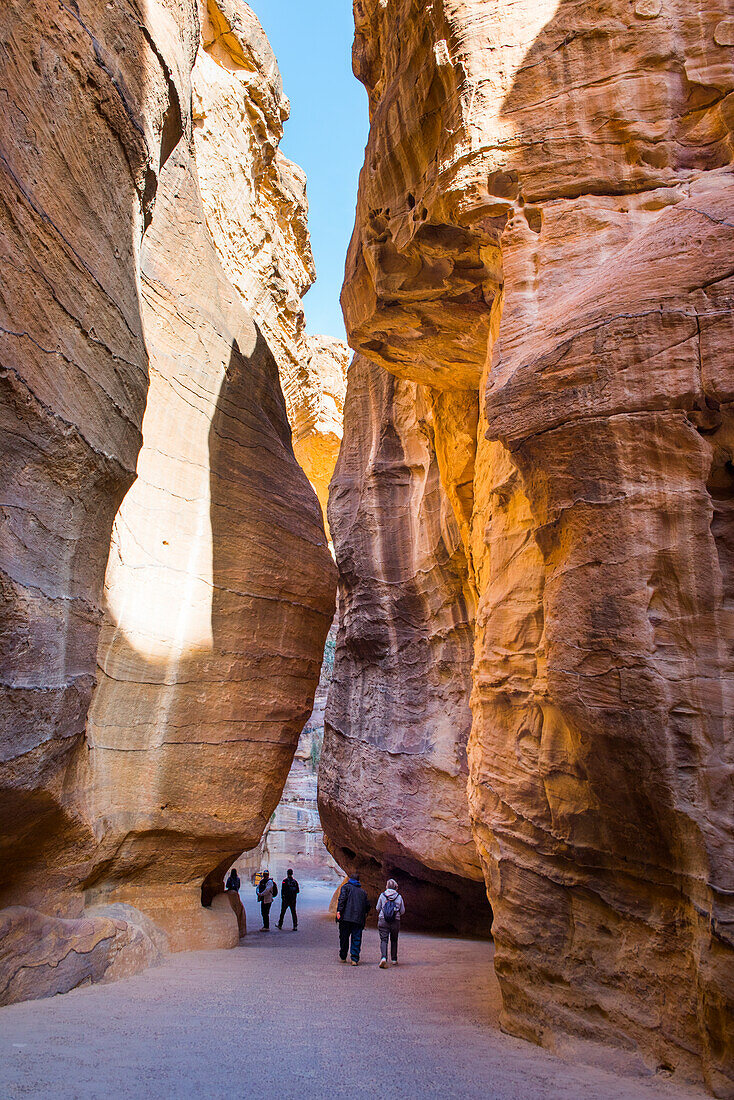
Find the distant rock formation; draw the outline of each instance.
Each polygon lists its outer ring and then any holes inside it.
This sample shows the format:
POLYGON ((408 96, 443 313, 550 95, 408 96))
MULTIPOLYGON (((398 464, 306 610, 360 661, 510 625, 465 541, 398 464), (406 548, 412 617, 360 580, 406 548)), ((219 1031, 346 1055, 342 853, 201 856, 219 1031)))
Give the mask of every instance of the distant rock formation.
MULTIPOLYGON (((734 212, 730 99, 734 84, 729 1, 525 0, 505 8, 484 0, 427 5, 361 0, 355 7, 354 69, 369 91, 371 125, 342 300, 351 344, 375 364, 347 394, 344 454, 330 505, 344 607, 324 750, 324 815, 331 844, 396 859, 404 822, 392 811, 400 792, 373 787, 374 759, 400 760, 404 802, 425 789, 421 766, 382 718, 422 664, 404 650, 411 631, 429 648, 447 634, 418 603, 401 600, 394 571, 415 556, 429 579, 448 543, 426 540, 425 474, 395 423, 424 423, 428 401, 439 479, 464 551, 466 573, 456 578, 455 620, 465 618, 466 592, 475 590, 474 644, 453 650, 440 684, 472 682, 468 789, 472 824, 494 914, 496 961, 508 1030, 550 1045, 590 1042, 617 1045, 650 1068, 670 1067, 728 1097, 734 1091, 734 844, 732 587, 734 475, 731 240, 734 212), (361 496, 382 482, 384 498, 406 504, 382 510, 365 535, 361 496), (345 669, 352 699, 363 701, 363 721, 345 730, 345 669), (376 687, 383 668, 409 666, 384 695, 376 687), (360 806, 359 846, 346 818, 360 806)), ((441 696, 429 674, 413 695, 416 736, 441 696)), ((436 801, 420 809, 427 838, 435 832, 436 801)), ((468 686, 452 700, 456 714, 469 704, 468 686)), ((435 849, 427 839, 418 860, 429 864, 435 849)))
POLYGON ((317 494, 326 521, 329 484, 334 471, 343 435, 343 413, 347 382, 347 371, 351 353, 346 345, 336 338, 320 335, 310 336, 306 336, 306 351, 295 379, 292 417, 294 453, 317 494))
POLYGON ((296 461, 277 369, 303 314, 284 301, 274 266, 291 264, 295 297, 311 279, 302 178, 276 150, 287 107, 266 38, 247 4, 210 0, 201 15, 152 0, 135 13, 90 1, 52 11, 33 0, 11 0, 0 13, 0 85, 6 93, 0 181, 5 276, 0 300, 3 451, 6 471, 0 563, 5 608, 0 636, 3 748, 0 760, 0 900, 4 933, 0 956, 0 1002, 53 993, 81 982, 149 963, 163 950, 237 943, 237 917, 224 896, 202 909, 200 886, 258 838, 277 802, 303 725, 311 710, 323 644, 333 613, 334 572, 316 499, 296 461), (192 75, 200 33, 204 42, 192 80, 221 153, 241 140, 261 190, 240 206, 230 194, 219 239, 207 188, 199 186, 197 160, 214 172, 191 123, 192 75), (250 267, 248 285, 233 286, 224 230, 237 241, 239 213, 266 228, 279 220, 289 228, 261 268, 250 267), (42 959, 33 943, 33 928, 49 928, 42 959), (253 128, 231 134, 246 116, 253 128))

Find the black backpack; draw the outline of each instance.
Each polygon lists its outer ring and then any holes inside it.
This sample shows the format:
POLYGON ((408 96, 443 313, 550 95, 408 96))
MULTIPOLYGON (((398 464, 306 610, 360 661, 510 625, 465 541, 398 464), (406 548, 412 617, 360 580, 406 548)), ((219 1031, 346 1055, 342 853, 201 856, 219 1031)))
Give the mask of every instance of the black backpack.
POLYGON ((394 899, 386 897, 382 910, 382 915, 385 921, 392 922, 396 917, 398 910, 397 897, 394 899))

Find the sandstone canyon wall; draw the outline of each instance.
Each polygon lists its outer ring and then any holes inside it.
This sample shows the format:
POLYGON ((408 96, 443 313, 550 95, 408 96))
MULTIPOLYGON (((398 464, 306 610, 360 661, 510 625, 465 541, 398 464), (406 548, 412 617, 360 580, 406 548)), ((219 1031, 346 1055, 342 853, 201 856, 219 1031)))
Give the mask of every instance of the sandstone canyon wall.
MULTIPOLYGON (((273 184, 270 208, 255 194, 260 225, 279 218, 284 228, 272 253, 301 273, 310 271, 302 177, 276 150, 287 107, 270 49, 251 10, 242 3, 106 5, 82 2, 73 9, 16 1, 2 7, 2 85, 8 105, 0 160, 5 276, 2 287, 3 487, 2 761, 0 774, 2 947, 0 997, 5 1001, 62 990, 84 981, 129 972, 169 948, 237 941, 236 923, 226 904, 208 913, 199 906, 201 881, 258 838, 280 794, 302 725, 311 711, 323 644, 333 613, 333 571, 317 500, 295 460, 278 371, 281 290, 269 262, 250 276, 264 314, 270 297, 271 332, 253 322, 254 304, 232 283, 198 172, 191 82, 203 100, 212 71, 257 137, 247 136, 273 184)), ((231 141, 225 114, 216 118, 224 147, 231 141)), ((238 210, 232 205, 225 230, 234 236, 238 210)))
MULTIPOLYGON (((427 514, 419 493, 405 507, 385 508, 369 537, 355 519, 365 487, 383 477, 391 502, 411 497, 409 486, 424 477, 395 422, 423 421, 429 404, 441 492, 450 503, 465 556, 455 584, 454 614, 463 617, 467 591, 476 592, 473 665, 469 645, 452 649, 451 675, 472 681, 468 792, 473 830, 494 914, 493 933, 507 1029, 554 1047, 574 1040, 615 1045, 646 1064, 700 1077, 720 1096, 734 1095, 734 923, 732 678, 732 240, 734 189, 731 168, 734 22, 728 0, 553 0, 416 2, 356 0, 354 65, 370 96, 371 127, 342 299, 351 344, 370 361, 346 398, 345 446, 329 505, 345 608, 327 720, 324 774, 343 772, 346 751, 351 788, 325 790, 324 815, 331 844, 350 843, 346 819, 357 808, 364 851, 392 853, 401 842, 401 820, 391 827, 395 791, 376 800, 370 774, 376 750, 390 756, 396 723, 383 721, 386 697, 374 688, 377 668, 402 660, 406 624, 418 621, 397 598, 391 607, 380 583, 360 583, 365 561, 391 570, 422 550, 427 514), (347 731, 340 669, 347 666, 363 722, 347 731)), ((423 789, 421 769, 404 762, 403 792, 423 789)), ((422 643, 434 646, 443 629, 431 615, 422 623, 422 643)), ((414 710, 430 713, 435 689, 428 675, 414 710)), ((429 568, 438 569, 444 549, 434 542, 429 568)), ((430 834, 434 804, 421 811, 430 834)))
POLYGON ((466 745, 471 725, 469 698, 474 603, 459 528, 440 480, 434 435, 434 411, 428 389, 415 383, 399 380, 358 354, 348 375, 346 432, 331 488, 329 512, 340 575, 339 640, 330 692, 319 781, 319 806, 328 846, 340 865, 359 873, 374 902, 388 877, 396 872, 411 915, 411 925, 488 931, 490 920, 480 863, 471 833, 466 798, 467 766, 466 745))

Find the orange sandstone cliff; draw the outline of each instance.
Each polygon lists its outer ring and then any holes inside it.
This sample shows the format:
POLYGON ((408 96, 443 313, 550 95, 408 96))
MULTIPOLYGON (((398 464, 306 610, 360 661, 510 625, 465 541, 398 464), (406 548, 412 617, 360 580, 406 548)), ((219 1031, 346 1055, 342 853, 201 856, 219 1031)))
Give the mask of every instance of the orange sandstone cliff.
MULTIPOLYGON (((401 820, 392 807, 432 788, 387 723, 380 677, 407 657, 404 639, 412 633, 429 652, 451 639, 445 616, 410 603, 402 562, 421 559, 422 582, 444 564, 446 538, 426 549, 425 526, 444 506, 424 507, 425 473, 396 424, 414 422, 413 437, 434 449, 438 475, 433 497, 451 505, 456 576, 452 622, 469 621, 474 644, 454 645, 438 687, 429 674, 397 676, 415 717, 430 713, 453 679, 452 715, 472 702, 467 805, 489 895, 506 1028, 557 1049, 584 1043, 612 1045, 649 1068, 666 1067, 705 1081, 717 1096, 734 1095, 734 785, 732 606, 734 463, 732 334, 732 106, 734 25, 728 0, 523 0, 510 6, 484 1, 355 0, 354 68, 370 94, 371 125, 342 300, 351 344, 368 360, 346 400, 344 452, 331 490, 330 517, 345 604, 327 719, 322 802, 330 842, 400 866, 401 820), (371 530, 353 522, 366 486, 382 481, 385 504, 371 530), (339 668, 347 668, 363 721, 348 727, 339 668), (395 767, 396 781, 377 794, 370 772, 380 752, 395 767), (357 845, 346 818, 362 823, 357 845), (351 783, 342 791, 344 756, 351 783)), ((426 834, 438 836, 439 799, 418 803, 426 834)), ((417 863, 435 863, 433 841, 415 847, 417 863)), ((422 751, 430 755, 443 741, 433 732, 422 751)), ((465 734, 458 720, 453 725, 457 751, 465 734)))
MULTIPOLYGON (((89 0, 69 9, 13 0, 0 13, 5 113, 0 164, 5 278, 0 296, 2 360, 3 520, 0 548, 4 607, 0 637, 2 755, 0 759, 0 1001, 42 995, 130 972, 167 950, 237 942, 237 923, 224 898, 202 909, 201 884, 258 838, 280 795, 302 726, 310 714, 325 638, 333 613, 333 570, 318 502, 294 456, 278 370, 299 313, 272 278, 274 264, 310 272, 302 178, 276 150, 287 108, 272 54, 254 15, 244 3, 172 6, 160 0, 123 9, 89 0), (261 226, 279 214, 286 225, 263 268, 249 272, 253 302, 233 282, 197 166, 200 144, 194 133, 211 78, 222 101, 252 123, 242 156, 260 157, 252 176, 268 176, 270 206, 257 194, 239 213, 261 226)), ((225 113, 214 114, 224 150, 233 142, 225 113)), ((226 232, 235 234, 237 209, 230 205, 226 232)), ((294 299, 313 277, 296 275, 294 299)), ((214 169, 201 151, 210 184, 214 169)))

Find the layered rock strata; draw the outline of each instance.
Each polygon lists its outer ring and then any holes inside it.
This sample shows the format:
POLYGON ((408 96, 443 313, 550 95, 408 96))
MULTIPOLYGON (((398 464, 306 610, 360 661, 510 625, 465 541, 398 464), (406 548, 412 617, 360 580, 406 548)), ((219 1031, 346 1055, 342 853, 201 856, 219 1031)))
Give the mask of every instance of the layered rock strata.
POLYGON ((398 379, 359 355, 349 371, 346 432, 331 488, 329 512, 340 577, 340 626, 319 777, 319 808, 328 846, 341 866, 359 873, 374 901, 389 876, 397 874, 411 917, 411 925, 488 932, 491 919, 480 864, 471 833, 466 798, 467 767, 466 744, 472 723, 469 702, 474 603, 460 531, 440 477, 435 442, 435 412, 428 388, 398 379))
MULTIPOLYGON (((1 293, 4 454, 9 475, 3 483, 3 749, 0 775, 3 935, 0 999, 46 994, 152 961, 163 950, 237 942, 237 919, 226 898, 216 898, 210 913, 200 906, 201 881, 258 838, 279 796, 301 728, 311 710, 323 643, 333 612, 333 571, 317 501, 294 457, 275 355, 222 266, 200 194, 191 121, 192 71, 200 34, 213 46, 212 17, 227 24, 219 37, 257 59, 267 56, 262 32, 247 4, 177 8, 158 2, 123 10, 90 2, 51 12, 30 2, 5 4, 0 20, 3 45, 0 76, 7 106, 0 162, 5 272, 1 293), (40 927, 49 928, 44 957, 27 947, 40 927), (100 680, 87 721, 98 659, 100 680), (35 984, 21 973, 26 962, 34 966, 35 984)), ((266 92, 286 115, 277 69, 267 64, 251 81, 253 104, 266 92)), ((262 162, 275 160, 277 142, 262 130, 262 162)), ((293 266, 309 267, 305 243, 293 266)))
MULTIPOLYGON (((700 1077, 721 1097, 734 1094, 731 1018, 734 1002, 731 548, 732 430, 731 228, 734 223, 731 96, 733 77, 728 3, 532 2, 499 7, 488 0, 452 0, 441 5, 357 0, 354 61, 370 95, 371 126, 343 297, 350 342, 385 372, 433 390, 439 473, 464 541, 469 584, 477 593, 468 790, 473 827, 495 916, 496 961, 508 1030, 553 1046, 573 1038, 615 1045, 645 1063, 700 1077), (478 392, 481 411, 468 461, 468 403, 478 392)), ((332 530, 345 518, 341 587, 352 585, 351 551, 363 538, 345 524, 371 460, 366 440, 393 433, 393 404, 381 411, 378 430, 355 393, 347 399, 345 431, 366 441, 354 491, 332 496, 332 530)), ((367 689, 373 675, 372 655, 355 653, 352 675, 367 689)), ((387 745, 390 728, 376 724, 354 751, 369 761, 374 735, 387 745)), ((359 609, 364 623, 383 612, 378 590, 359 609)), ((385 514, 383 543, 405 524, 385 514)), ((350 792, 362 805, 373 804, 367 785, 350 792)), ((403 615, 390 615, 395 640, 403 615)))

